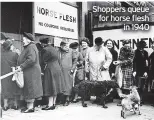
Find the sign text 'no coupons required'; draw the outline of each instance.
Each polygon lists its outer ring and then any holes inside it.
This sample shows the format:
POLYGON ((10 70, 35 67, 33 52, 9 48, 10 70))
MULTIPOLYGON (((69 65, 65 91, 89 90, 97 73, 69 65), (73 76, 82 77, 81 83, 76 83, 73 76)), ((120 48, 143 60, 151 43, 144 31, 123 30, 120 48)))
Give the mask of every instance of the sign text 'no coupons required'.
POLYGON ((50 35, 56 36, 69 38, 78 39, 78 27, 77 29, 78 23, 77 12, 77 8, 67 5, 63 3, 57 2, 35 2, 34 12, 35 26, 35 33, 50 35))

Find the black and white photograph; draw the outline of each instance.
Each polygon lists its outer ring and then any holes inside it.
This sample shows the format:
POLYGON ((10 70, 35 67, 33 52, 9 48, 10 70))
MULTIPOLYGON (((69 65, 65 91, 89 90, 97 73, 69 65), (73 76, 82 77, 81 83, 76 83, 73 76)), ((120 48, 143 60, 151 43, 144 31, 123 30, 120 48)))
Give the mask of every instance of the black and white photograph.
POLYGON ((1 63, 0 68, 0 120, 85 120, 154 120, 154 1, 78 1, 45 1, 0 1, 0 59, 1 63))

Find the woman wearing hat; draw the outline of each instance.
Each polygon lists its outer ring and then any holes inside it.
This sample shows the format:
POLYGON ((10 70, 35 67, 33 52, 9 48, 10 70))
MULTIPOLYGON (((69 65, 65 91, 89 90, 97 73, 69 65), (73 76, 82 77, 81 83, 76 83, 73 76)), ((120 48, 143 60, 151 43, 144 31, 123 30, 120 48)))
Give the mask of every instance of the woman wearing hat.
POLYGON ((74 55, 72 50, 70 49, 69 48, 68 43, 62 41, 60 44, 60 49, 58 50, 59 58, 59 62, 61 66, 64 78, 66 90, 63 94, 64 94, 65 98, 64 106, 68 106, 70 101, 70 96, 72 92, 73 82, 73 77, 72 77, 77 64, 77 59, 74 55))
POLYGON ((142 104, 143 102, 142 96, 145 82, 145 77, 147 77, 148 67, 148 63, 147 65, 148 61, 148 52, 143 49, 146 47, 146 43, 145 41, 141 41, 137 43, 137 50, 135 50, 135 54, 133 62, 133 75, 135 78, 135 85, 139 88, 138 90, 140 95, 141 101, 142 104))
POLYGON ((90 49, 86 55, 86 60, 85 58, 86 66, 85 64, 86 69, 87 70, 85 71, 90 73, 90 80, 94 80, 99 81, 109 80, 111 79, 109 73, 109 71, 108 70, 110 65, 112 61, 112 56, 110 52, 107 48, 102 45, 103 43, 103 41, 101 37, 99 37, 95 39, 95 43, 94 47, 90 48, 90 49))
POLYGON ((65 91, 65 86, 62 70, 59 63, 58 58, 58 53, 56 49, 52 46, 48 44, 49 42, 49 38, 45 38, 40 40, 41 43, 44 48, 43 47, 44 51, 43 56, 43 61, 46 65, 44 69, 44 77, 43 84, 44 96, 48 97, 49 98, 49 102, 47 106, 44 108, 41 109, 43 110, 54 110, 55 108, 57 95, 60 93, 66 92, 65 91))
MULTIPOLYGON (((116 65, 120 65, 121 67, 121 68, 123 75, 122 83, 122 87, 123 88, 119 89, 118 88, 119 96, 121 92, 124 94, 129 94, 129 90, 130 86, 132 86, 133 82, 132 78, 133 80, 132 74, 133 76, 133 64, 134 52, 132 48, 130 46, 131 41, 126 39, 127 40, 123 40, 123 46, 120 50, 118 61, 116 61, 112 62, 116 65)), ((118 106, 122 104, 120 103, 119 103, 118 106)))
MULTIPOLYGON (((12 72, 12 68, 10 67, 15 67, 17 64, 18 54, 14 52, 11 51, 12 45, 12 41, 10 40, 6 40, 2 45, 3 48, 1 52, 1 76, 6 74, 12 72)), ((15 82, 12 81, 12 77, 13 77, 12 75, 3 79, 2 80, 2 97, 4 100, 4 110, 7 110, 9 108, 8 105, 8 100, 13 98, 14 99, 15 99, 14 107, 12 108, 16 109, 18 108, 17 103, 17 95, 20 95, 20 89, 15 82)))
POLYGON ((24 77, 24 84, 23 93, 24 99, 25 99, 27 103, 27 107, 26 109, 22 109, 21 112, 27 113, 34 112, 34 101, 35 99, 43 96, 42 82, 41 77, 41 69, 39 63, 39 59, 38 50, 36 46, 33 41, 34 41, 34 36, 32 34, 28 33, 24 33, 23 36, 23 43, 24 49, 20 55, 18 60, 18 64, 19 64, 22 71, 23 71, 24 77))

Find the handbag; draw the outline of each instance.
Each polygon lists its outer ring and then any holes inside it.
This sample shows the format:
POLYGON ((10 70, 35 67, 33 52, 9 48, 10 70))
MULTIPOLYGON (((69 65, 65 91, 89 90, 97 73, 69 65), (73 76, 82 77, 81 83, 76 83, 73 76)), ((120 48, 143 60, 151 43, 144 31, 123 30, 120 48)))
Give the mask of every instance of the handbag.
POLYGON ((121 66, 119 64, 116 68, 115 72, 115 76, 117 81, 117 83, 119 86, 120 89, 122 86, 123 72, 122 74, 121 66))
MULTIPOLYGON (((16 81, 16 85, 17 84, 19 88, 23 88, 24 86, 24 76, 23 71, 20 71, 16 72, 13 76, 12 81, 16 81)), ((13 72, 15 69, 16 68, 13 68, 13 72)))

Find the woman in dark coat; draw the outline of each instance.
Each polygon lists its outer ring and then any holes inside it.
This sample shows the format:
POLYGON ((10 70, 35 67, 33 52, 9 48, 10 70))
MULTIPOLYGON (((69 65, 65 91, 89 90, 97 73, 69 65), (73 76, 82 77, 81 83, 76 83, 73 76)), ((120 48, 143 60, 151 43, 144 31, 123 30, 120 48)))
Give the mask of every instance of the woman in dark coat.
POLYGON ((18 60, 18 64, 20 65, 21 70, 23 70, 24 78, 24 83, 23 94, 25 101, 26 99, 27 105, 27 109, 21 111, 25 113, 34 112, 34 99, 38 98, 43 96, 42 82, 41 77, 41 69, 39 63, 39 59, 38 50, 36 46, 32 41, 34 41, 34 38, 32 34, 28 33, 24 33, 23 40, 24 49, 20 55, 18 60))
MULTIPOLYGON (((12 42, 10 40, 6 40, 3 44, 2 46, 3 48, 1 52, 1 76, 6 74, 12 72, 12 68, 10 67, 16 67, 17 63, 18 55, 17 53, 11 51, 12 42)), ((17 110, 17 101, 16 99, 17 95, 20 95, 20 89, 17 85, 16 82, 12 81, 12 79, 13 75, 12 75, 8 77, 7 77, 1 80, 2 84, 1 82, 2 86, 2 97, 4 100, 4 110, 7 110, 8 108, 8 100, 13 98, 14 100, 15 98, 15 106, 14 106, 17 110)))
POLYGON ((73 82, 73 78, 72 76, 74 71, 77 64, 77 60, 75 56, 74 56, 72 51, 73 50, 69 49, 68 43, 64 42, 61 42, 60 45, 61 46, 59 50, 58 49, 59 58, 59 62, 62 68, 62 70, 64 78, 66 90, 63 94, 64 94, 66 98, 65 101, 64 106, 68 106, 69 104, 69 98, 72 92, 73 82))
MULTIPOLYGON (((149 77, 150 78, 148 78, 150 83, 150 87, 153 93, 154 91, 154 43, 153 41, 152 47, 153 51, 149 57, 149 75, 148 73, 149 77), (153 87, 152 85, 153 82, 153 87)), ((152 105, 153 107, 154 105, 154 100, 152 105)))
POLYGON ((145 83, 145 79, 142 77, 147 77, 148 67, 148 63, 147 65, 148 61, 148 52, 143 49, 146 47, 146 42, 144 41, 140 41, 137 45, 137 50, 135 50, 135 54, 133 62, 133 74, 135 78, 135 85, 139 88, 138 90, 140 95, 141 101, 142 104, 143 102, 142 97, 144 85, 145 83))
POLYGON ((113 63, 113 61, 117 61, 118 55, 117 51, 114 49, 114 42, 110 39, 109 39, 105 41, 104 46, 106 46, 110 51, 112 55, 112 62, 109 67, 109 72, 111 77, 113 77, 115 74, 115 69, 116 67, 113 63))
POLYGON ((44 45, 44 49, 43 60, 46 65, 44 69, 45 69, 44 73, 43 88, 44 92, 44 96, 47 96, 49 98, 49 102, 47 106, 44 108, 41 109, 44 110, 51 110, 55 109, 55 105, 57 96, 57 94, 65 92, 65 85, 63 75, 61 68, 59 64, 58 57, 58 53, 54 47, 48 44, 49 40, 48 38, 44 38, 46 39, 41 39, 40 41, 42 45, 43 47, 44 45))

